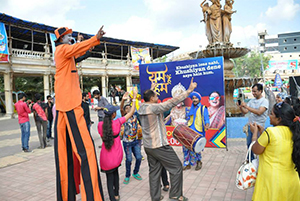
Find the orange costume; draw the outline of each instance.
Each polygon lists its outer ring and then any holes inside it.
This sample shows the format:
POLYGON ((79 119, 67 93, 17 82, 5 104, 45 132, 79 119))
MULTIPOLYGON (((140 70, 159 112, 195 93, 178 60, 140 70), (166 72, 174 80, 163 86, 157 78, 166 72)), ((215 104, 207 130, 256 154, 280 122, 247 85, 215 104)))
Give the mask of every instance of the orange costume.
POLYGON ((96 36, 82 42, 72 45, 58 42, 59 38, 64 35, 72 33, 72 30, 65 27, 54 30, 57 38, 56 43, 55 60, 56 64, 55 87, 56 104, 55 135, 54 145, 56 166, 56 171, 57 201, 76 201, 76 193, 74 177, 74 161, 79 161, 81 174, 80 173, 81 193, 81 197, 82 201, 103 201, 103 194, 96 154, 93 140, 88 130, 83 114, 83 110, 81 106, 82 98, 79 82, 79 78, 77 70, 75 66, 75 57, 81 56, 92 47, 100 44, 100 40, 98 40, 96 36), (73 152, 75 157, 73 159, 73 152))

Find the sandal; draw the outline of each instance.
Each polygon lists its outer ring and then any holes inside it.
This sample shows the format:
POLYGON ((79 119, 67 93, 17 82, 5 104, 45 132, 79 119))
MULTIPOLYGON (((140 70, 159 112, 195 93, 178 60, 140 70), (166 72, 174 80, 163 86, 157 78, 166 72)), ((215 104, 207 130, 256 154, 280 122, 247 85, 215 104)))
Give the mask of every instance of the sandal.
POLYGON ((136 174, 131 175, 136 179, 138 180, 142 180, 142 178, 138 173, 136 174))
POLYGON ((130 180, 130 178, 129 177, 125 177, 124 181, 123 182, 124 184, 128 184, 130 180))
POLYGON ((163 187, 163 191, 166 191, 166 193, 169 189, 169 185, 167 185, 163 187))
POLYGON ((180 201, 188 201, 188 198, 184 196, 179 196, 177 197, 170 197, 171 200, 180 201))

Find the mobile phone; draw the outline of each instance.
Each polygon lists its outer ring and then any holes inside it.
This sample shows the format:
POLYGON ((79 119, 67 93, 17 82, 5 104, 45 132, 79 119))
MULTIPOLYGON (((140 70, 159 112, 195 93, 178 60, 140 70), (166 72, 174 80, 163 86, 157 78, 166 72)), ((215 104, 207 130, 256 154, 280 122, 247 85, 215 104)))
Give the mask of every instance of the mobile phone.
POLYGON ((238 100, 238 105, 241 105, 241 100, 238 100))

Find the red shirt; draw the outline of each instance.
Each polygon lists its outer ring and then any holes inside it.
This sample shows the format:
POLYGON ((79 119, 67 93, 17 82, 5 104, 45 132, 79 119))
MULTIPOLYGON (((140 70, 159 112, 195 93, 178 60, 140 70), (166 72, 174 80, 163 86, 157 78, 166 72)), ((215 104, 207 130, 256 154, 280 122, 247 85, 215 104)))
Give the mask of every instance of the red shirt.
POLYGON ((15 107, 17 111, 18 115, 19 124, 21 124, 29 121, 29 117, 28 114, 32 112, 30 110, 29 108, 25 102, 21 100, 19 100, 16 104, 15 102, 15 107))
MULTIPOLYGON (((34 109, 39 116, 39 117, 45 121, 47 121, 47 118, 45 112, 42 107, 38 104, 38 102, 34 104, 32 108, 33 109, 34 109)), ((39 102, 41 102, 40 100, 39 102)))

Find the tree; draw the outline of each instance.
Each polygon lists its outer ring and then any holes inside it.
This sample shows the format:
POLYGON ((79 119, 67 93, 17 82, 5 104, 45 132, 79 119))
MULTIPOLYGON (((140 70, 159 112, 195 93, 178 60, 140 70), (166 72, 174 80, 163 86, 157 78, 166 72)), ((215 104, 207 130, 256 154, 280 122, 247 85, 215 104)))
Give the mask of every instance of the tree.
POLYGON ((262 53, 262 55, 259 53, 253 51, 249 53, 242 57, 234 59, 235 65, 234 69, 233 67, 233 73, 234 71, 236 77, 262 77, 263 75, 261 69, 261 58, 263 61, 264 70, 265 70, 268 64, 271 57, 269 56, 267 56, 262 53))
POLYGON ((168 58, 165 54, 164 56, 156 58, 156 60, 155 58, 153 63, 160 63, 167 62, 167 58, 168 58))

